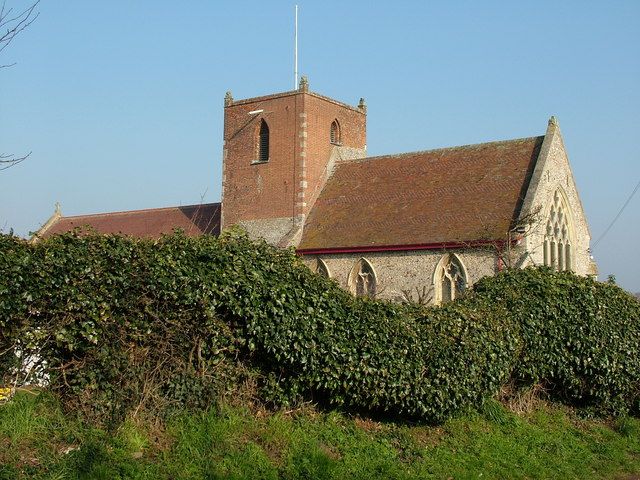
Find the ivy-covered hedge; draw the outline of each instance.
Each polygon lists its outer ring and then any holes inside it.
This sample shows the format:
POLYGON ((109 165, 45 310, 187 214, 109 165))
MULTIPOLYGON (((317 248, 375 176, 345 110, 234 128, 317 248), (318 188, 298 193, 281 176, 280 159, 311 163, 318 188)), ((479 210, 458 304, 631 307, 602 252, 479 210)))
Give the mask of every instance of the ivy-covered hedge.
MULTIPOLYGON (((237 354, 238 343, 229 325, 222 321, 211 306, 211 298, 198 273, 198 248, 206 248, 206 240, 190 242, 181 236, 169 237, 157 244, 114 236, 97 236, 79 237, 64 234, 33 245, 14 237, 0 236, 0 352, 7 351, 5 366, 15 363, 15 356, 21 357, 24 371, 49 382, 52 389, 60 393, 69 408, 79 409, 87 416, 105 422, 118 421, 129 411, 141 408, 162 408, 176 404, 194 406, 209 405, 222 394, 231 391, 251 373, 239 360, 237 354)), ((10 368, 4 368, 5 380, 12 372, 10 368)))
POLYGON ((167 407, 175 404, 206 405, 225 395, 238 395, 242 385, 262 401, 285 404, 307 399, 351 409, 361 409, 440 421, 467 407, 479 405, 513 377, 524 383, 549 382, 563 399, 612 411, 626 411, 638 403, 638 348, 639 303, 617 288, 570 275, 533 270, 505 274, 480 282, 477 293, 443 307, 422 308, 352 297, 330 280, 313 274, 291 250, 280 250, 232 231, 220 237, 189 238, 177 233, 155 241, 120 237, 63 235, 32 244, 6 235, 0 237, 0 346, 6 374, 12 373, 11 356, 33 354, 40 359, 51 386, 69 405, 101 420, 116 420, 133 409, 167 407))
POLYGON ((640 303, 630 294, 610 283, 602 283, 566 272, 554 273, 547 269, 510 270, 491 278, 484 278, 474 286, 476 296, 488 302, 502 303, 510 313, 513 322, 519 325, 523 342, 523 348, 512 375, 515 380, 525 384, 544 383, 555 396, 569 403, 604 413, 626 412, 629 408, 636 413, 640 413, 640 303))

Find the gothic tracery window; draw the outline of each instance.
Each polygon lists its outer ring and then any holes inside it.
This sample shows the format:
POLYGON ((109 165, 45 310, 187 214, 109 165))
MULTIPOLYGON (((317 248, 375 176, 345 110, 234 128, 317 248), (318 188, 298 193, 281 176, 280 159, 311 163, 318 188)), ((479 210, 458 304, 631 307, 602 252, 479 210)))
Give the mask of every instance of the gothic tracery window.
POLYGON ((544 233, 543 256, 544 265, 558 271, 567 270, 571 270, 573 265, 572 250, 572 244, 570 225, 569 209, 562 194, 559 189, 554 195, 552 204, 548 215, 544 233))
POLYGON ((353 268, 350 275, 349 282, 351 290, 356 296, 363 296, 374 297, 376 293, 377 281, 375 273, 372 266, 366 259, 362 258, 356 264, 353 268))
POLYGON ((455 254, 446 254, 440 261, 435 273, 434 281, 436 289, 436 300, 440 303, 445 303, 453 300, 461 296, 467 285, 467 281, 464 269, 460 260, 455 254))

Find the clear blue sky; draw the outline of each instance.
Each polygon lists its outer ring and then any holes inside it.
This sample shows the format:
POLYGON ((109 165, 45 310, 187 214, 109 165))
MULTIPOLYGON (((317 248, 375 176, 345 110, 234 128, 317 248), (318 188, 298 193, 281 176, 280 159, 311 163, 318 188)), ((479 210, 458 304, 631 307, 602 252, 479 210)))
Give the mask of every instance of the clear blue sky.
MULTIPOLYGON (((0 55, 0 64, 18 62, 14 67, 0 69, 0 153, 33 153, 25 163, 0 173, 0 229, 27 236, 51 215, 57 200, 67 215, 218 201, 220 197, 223 105, 224 91, 231 90, 237 99, 292 89, 293 2, 52 1, 42 0, 39 18, 0 55)), ((581 1, 495 2, 388 2, 300 1, 299 73, 308 75, 312 90, 355 105, 364 96, 368 105, 368 148, 371 155, 442 147, 543 134, 550 115, 558 117, 594 240, 604 231, 640 178, 640 1, 592 2, 581 1)), ((640 291, 640 192, 594 252, 603 279, 615 273, 619 284, 632 291, 640 291)), ((6 0, 17 10, 31 3, 23 0, 6 0)))

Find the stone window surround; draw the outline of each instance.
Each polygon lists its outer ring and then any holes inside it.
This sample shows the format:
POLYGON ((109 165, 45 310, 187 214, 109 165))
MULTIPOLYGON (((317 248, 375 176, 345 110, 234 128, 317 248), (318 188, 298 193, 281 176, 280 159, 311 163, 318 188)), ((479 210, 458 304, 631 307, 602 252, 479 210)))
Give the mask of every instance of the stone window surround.
POLYGON ((316 267, 316 273, 317 273, 324 276, 328 278, 332 278, 332 276, 327 264, 326 263, 323 259, 319 258, 317 258, 316 267))
MULTIPOLYGON (((448 252, 444 254, 438 263, 433 273, 432 282, 434 294, 434 304, 443 304, 443 283, 446 267, 451 264, 454 264, 458 266, 462 277, 463 285, 462 291, 458 292, 454 285, 452 285, 453 289, 451 293, 453 299, 457 298, 468 286, 469 280, 469 275, 464 264, 461 259, 457 254, 448 252)), ((454 279, 449 278, 447 279, 453 283, 454 279)))
POLYGON ((353 295, 357 295, 359 276, 364 282, 365 276, 371 276, 369 281, 373 282, 365 286, 367 291, 365 296, 375 297, 378 286, 378 276, 373 266, 369 260, 362 256, 358 261, 356 261, 349 274, 348 279, 348 283, 349 289, 353 295), (369 270, 369 272, 363 272, 363 270, 369 270))
POLYGON ((543 250, 543 264, 559 271, 564 270, 575 270, 575 253, 574 251, 576 243, 575 229, 572 212, 565 192, 560 185, 554 193, 552 201, 548 208, 545 216, 543 250))

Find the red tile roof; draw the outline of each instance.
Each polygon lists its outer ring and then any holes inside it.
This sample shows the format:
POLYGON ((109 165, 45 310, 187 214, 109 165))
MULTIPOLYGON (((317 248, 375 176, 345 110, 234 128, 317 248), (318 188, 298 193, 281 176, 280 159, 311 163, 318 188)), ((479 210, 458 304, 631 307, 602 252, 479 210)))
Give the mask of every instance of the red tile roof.
POLYGON ((319 196, 306 221, 298 251, 365 247, 429 245, 474 242, 480 240, 504 240, 519 212, 544 137, 530 138, 362 159, 339 164, 319 196))
POLYGON ((205 204, 129 211, 65 217, 60 218, 38 236, 47 237, 56 234, 68 232, 77 228, 89 227, 99 233, 106 234, 120 234, 138 237, 147 237, 156 238, 164 234, 172 233, 175 228, 182 229, 188 236, 195 236, 203 234, 219 234, 220 228, 220 203, 205 204))

